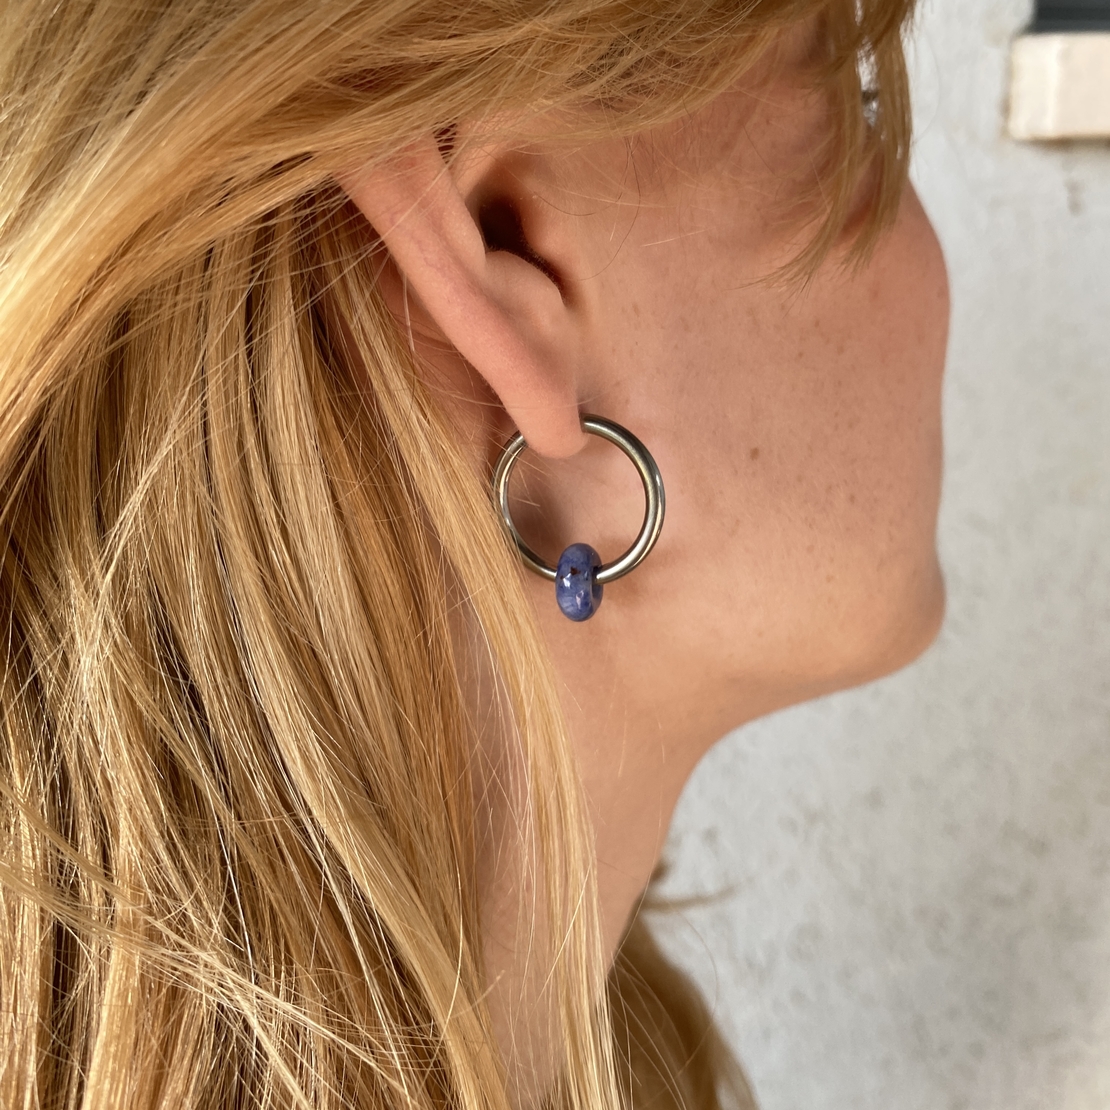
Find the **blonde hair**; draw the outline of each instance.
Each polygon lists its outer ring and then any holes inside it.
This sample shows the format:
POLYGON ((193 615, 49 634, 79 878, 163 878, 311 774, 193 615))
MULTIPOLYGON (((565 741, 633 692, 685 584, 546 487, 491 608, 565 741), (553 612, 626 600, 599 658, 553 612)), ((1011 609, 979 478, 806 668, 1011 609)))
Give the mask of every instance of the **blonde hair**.
POLYGON ((412 137, 506 110, 587 110, 608 129, 630 133, 705 103, 753 65, 786 26, 816 13, 825 44, 815 73, 838 105, 821 162, 826 208, 802 262, 816 261, 843 228, 857 180, 870 167, 873 196, 858 242, 864 250, 896 207, 904 179, 908 126, 900 35, 910 0, 689 0, 682 2, 464 0, 9 0, 0 19, 0 604, 5 647, 0 689, 0 1104, 11 1108, 508 1107, 510 1094, 490 1019, 474 873, 477 808, 472 779, 479 730, 467 705, 464 652, 488 652, 518 752, 528 811, 521 831, 538 853, 534 961, 552 977, 562 1102, 576 1110, 613 1110, 621 1099, 714 1105, 709 1019, 635 932, 610 978, 619 1035, 613 1039, 594 904, 590 839, 552 677, 484 485, 467 467, 375 285, 375 246, 330 175, 353 157, 384 157, 412 137), (688 1062, 702 1079, 647 1087, 640 1071, 677 1075, 688 1062))

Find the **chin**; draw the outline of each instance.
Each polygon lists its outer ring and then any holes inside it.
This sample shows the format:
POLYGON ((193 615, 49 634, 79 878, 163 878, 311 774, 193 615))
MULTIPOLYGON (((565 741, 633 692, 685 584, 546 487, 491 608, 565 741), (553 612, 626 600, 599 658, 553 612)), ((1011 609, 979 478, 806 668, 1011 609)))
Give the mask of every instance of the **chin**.
POLYGON ((930 558, 898 585, 872 597, 865 616, 857 625, 857 633, 843 643, 851 649, 842 660, 835 688, 846 688, 884 677, 912 663, 933 644, 942 626, 946 607, 946 589, 938 560, 934 551, 930 558))
POLYGON ((725 731, 782 708, 880 679, 912 663, 935 641, 943 622, 946 600, 944 580, 934 552, 930 558, 922 559, 914 571, 904 573, 897 582, 889 578, 881 587, 875 584, 840 600, 837 619, 816 635, 812 625, 799 629, 779 645, 782 650, 762 653, 759 665, 731 676, 732 712, 725 731))

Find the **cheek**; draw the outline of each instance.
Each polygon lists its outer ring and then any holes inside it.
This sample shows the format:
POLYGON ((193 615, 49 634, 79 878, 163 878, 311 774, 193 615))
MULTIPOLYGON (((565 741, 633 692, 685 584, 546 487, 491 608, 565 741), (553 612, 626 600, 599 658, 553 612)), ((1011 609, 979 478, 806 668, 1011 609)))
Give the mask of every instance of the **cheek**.
MULTIPOLYGON (((762 593, 766 638, 774 638, 805 670, 853 681, 887 671, 911 659, 933 638, 941 615, 944 597, 934 547, 941 467, 940 390, 947 334, 948 300, 943 260, 931 228, 911 193, 898 222, 864 271, 849 277, 831 266, 817 276, 805 296, 782 302, 751 364, 750 390, 764 400, 750 428, 763 467, 750 465, 748 486, 734 489, 737 500, 748 503, 764 535, 774 536, 780 565, 773 568, 752 551, 754 578, 772 585, 762 593)), ((739 374, 732 395, 742 397, 746 389, 739 374)))
POLYGON ((670 422, 658 412, 643 415, 658 431, 669 470, 671 551, 674 564, 694 568, 700 594, 687 614, 691 648, 733 659, 735 672, 747 678, 760 671, 814 691, 863 680, 905 663, 932 640, 944 603, 934 541, 941 461, 940 388, 947 329, 947 288, 941 252, 915 197, 908 193, 900 218, 864 271, 849 276, 830 262, 804 291, 749 284, 727 292, 727 260, 700 257, 654 308, 674 361, 657 363, 658 387, 642 396, 666 397, 670 422))

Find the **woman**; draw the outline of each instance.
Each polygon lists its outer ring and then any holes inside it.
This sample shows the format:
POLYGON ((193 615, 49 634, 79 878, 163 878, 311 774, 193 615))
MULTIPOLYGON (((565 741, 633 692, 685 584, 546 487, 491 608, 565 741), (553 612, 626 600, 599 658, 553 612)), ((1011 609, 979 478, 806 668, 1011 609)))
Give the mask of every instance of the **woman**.
POLYGON ((0 454, 5 619, 0 1102, 7 1107, 519 1107, 550 1099, 592 1110, 621 1102, 714 1106, 725 1063, 700 1005, 632 921, 682 783, 704 750, 726 730, 769 710, 883 673, 913 658, 935 634, 944 600, 933 544, 939 469, 938 398, 947 309, 943 261, 905 176, 909 126, 900 38, 909 0, 507 3, 503 0, 176 0, 172 3, 12 0, 1 17, 0 454), (503 526, 488 483, 514 434, 524 443, 503 510, 545 565, 572 540, 592 544, 555 592, 582 620, 569 621, 503 526), (640 529, 646 492, 653 500, 640 563, 603 593, 596 587, 640 529), (645 481, 584 415, 634 433, 645 481))

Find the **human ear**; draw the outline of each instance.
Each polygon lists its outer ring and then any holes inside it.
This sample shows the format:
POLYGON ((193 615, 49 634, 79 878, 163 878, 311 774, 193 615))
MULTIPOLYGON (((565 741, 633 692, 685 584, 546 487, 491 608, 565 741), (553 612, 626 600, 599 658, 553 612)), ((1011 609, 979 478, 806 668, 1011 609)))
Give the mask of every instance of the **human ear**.
MULTIPOLYGON (((339 183, 380 236, 404 279, 437 330, 486 381, 532 450, 553 459, 574 455, 585 443, 578 410, 581 360, 578 320, 563 295, 555 269, 527 246, 520 223, 503 217, 507 210, 496 195, 483 197, 483 211, 492 212, 493 243, 487 243, 480 216, 474 215, 432 136, 414 143, 387 163, 339 174, 339 183), (497 243, 499 227, 512 242, 497 243)), ((496 192, 492 162, 484 190, 496 192)), ((473 190, 483 189, 483 181, 469 183, 473 190)))

